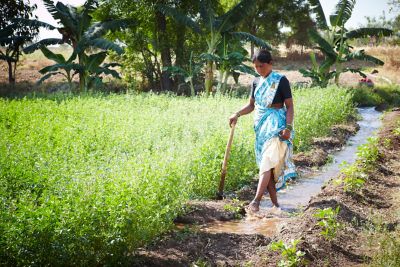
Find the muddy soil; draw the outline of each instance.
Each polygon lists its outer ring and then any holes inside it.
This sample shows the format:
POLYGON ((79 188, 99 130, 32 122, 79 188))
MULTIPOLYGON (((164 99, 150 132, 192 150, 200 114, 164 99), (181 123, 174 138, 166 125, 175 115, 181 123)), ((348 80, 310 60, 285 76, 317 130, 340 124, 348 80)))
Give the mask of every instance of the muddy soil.
POLYGON ((243 202, 235 202, 229 199, 225 199, 220 201, 191 201, 187 203, 186 208, 187 212, 180 216, 175 219, 175 223, 180 224, 194 224, 199 225, 217 221, 227 221, 236 219, 240 218, 245 215, 245 210, 243 202))
MULTIPOLYGON (((223 201, 192 202, 188 204, 189 212, 176 219, 177 229, 162 237, 158 241, 139 251, 134 257, 136 266, 276 266, 280 259, 280 254, 269 249, 270 242, 281 240, 288 243, 293 239, 301 240, 297 247, 305 253, 304 259, 308 262, 308 266, 360 266, 369 262, 375 250, 367 244, 371 243, 366 229, 381 227, 389 231, 394 231, 400 222, 398 217, 394 216, 400 207, 400 197, 395 197, 398 193, 400 186, 400 137, 392 134, 396 121, 400 120, 400 111, 394 111, 386 114, 382 129, 379 134, 380 142, 379 149, 380 157, 374 170, 368 173, 368 178, 362 190, 357 193, 344 193, 343 186, 334 182, 338 177, 333 178, 321 191, 318 195, 312 198, 309 203, 300 214, 294 214, 285 218, 281 218, 276 233, 268 237, 256 234, 211 233, 203 231, 201 227, 204 223, 231 220, 243 215, 245 202, 239 202, 227 199, 223 201), (320 234, 321 230, 313 214, 319 209, 340 207, 338 219, 342 226, 334 240, 328 241, 320 234), (379 226, 375 221, 379 215, 379 226)), ((346 125, 334 126, 330 137, 317 139, 314 142, 315 150, 320 150, 327 154, 343 145, 349 136, 355 133, 358 127, 356 123, 346 125)), ((324 161, 314 161, 312 155, 300 154, 297 164, 304 162, 304 167, 322 165, 324 161)), ((253 188, 247 188, 248 196, 253 197, 253 188)), ((240 199, 247 200, 239 192, 240 199)))

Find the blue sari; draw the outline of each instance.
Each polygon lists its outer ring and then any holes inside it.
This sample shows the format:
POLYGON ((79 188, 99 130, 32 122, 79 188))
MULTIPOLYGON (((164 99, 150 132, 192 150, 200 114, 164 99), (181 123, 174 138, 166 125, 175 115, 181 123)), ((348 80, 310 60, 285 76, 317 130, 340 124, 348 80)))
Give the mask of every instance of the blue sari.
POLYGON ((278 109, 270 107, 275 96, 280 80, 284 76, 273 71, 263 80, 261 79, 254 92, 255 104, 254 127, 256 136, 255 149, 257 165, 260 169, 260 175, 266 171, 273 169, 273 172, 277 190, 282 189, 285 185, 287 180, 297 176, 292 158, 293 152, 293 143, 294 131, 291 131, 291 137, 287 140, 280 139, 279 134, 286 126, 286 107, 278 109))

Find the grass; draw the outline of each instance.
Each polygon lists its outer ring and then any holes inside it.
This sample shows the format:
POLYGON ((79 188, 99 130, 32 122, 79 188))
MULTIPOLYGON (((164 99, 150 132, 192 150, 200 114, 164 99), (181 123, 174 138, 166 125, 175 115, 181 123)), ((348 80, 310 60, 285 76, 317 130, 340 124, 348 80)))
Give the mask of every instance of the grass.
POLYGON ((363 107, 368 106, 376 106, 385 105, 393 107, 394 106, 400 106, 400 85, 379 85, 372 88, 363 86, 364 87, 355 88, 353 89, 354 95, 353 101, 359 106, 363 107))
POLYGON ((397 232, 393 233, 387 233, 380 237, 379 248, 379 253, 376 254, 372 261, 370 265, 371 267, 386 266, 400 266, 400 234, 398 230, 397 232))
POLYGON ((307 90, 303 89, 296 90, 294 93, 295 113, 295 123, 296 137, 294 141, 295 151, 304 151, 309 149, 313 137, 317 137, 326 136, 329 132, 331 126, 347 120, 353 113, 352 94, 340 88, 332 86, 325 90, 312 88, 307 90))
MULTIPOLYGON (((173 226, 172 222, 189 198, 207 198, 213 196, 217 188, 221 165, 229 131, 227 118, 248 100, 223 97, 205 98, 186 98, 167 95, 140 94, 136 95, 53 95, 46 98, 27 97, 20 99, 0 99, 0 200, 0 263, 7 265, 73 265, 126 264, 127 256, 173 226)), ((333 87, 326 89, 305 89, 294 92, 296 108, 296 150, 303 150, 307 148, 312 137, 326 134, 332 124, 341 122, 354 113, 350 94, 345 90, 333 87)), ((226 187, 227 191, 238 189, 257 173, 253 152, 254 138, 251 116, 243 116, 236 129, 229 165, 226 187)))

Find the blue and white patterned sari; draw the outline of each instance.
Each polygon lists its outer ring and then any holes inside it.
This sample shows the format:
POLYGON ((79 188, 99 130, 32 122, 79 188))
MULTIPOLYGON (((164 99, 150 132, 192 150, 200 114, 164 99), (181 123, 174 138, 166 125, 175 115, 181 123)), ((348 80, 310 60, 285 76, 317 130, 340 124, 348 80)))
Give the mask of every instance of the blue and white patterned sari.
POLYGON ((295 167, 292 160, 293 150, 293 145, 292 140, 295 132, 291 131, 291 136, 289 140, 280 140, 279 133, 286 128, 286 106, 280 109, 272 108, 271 105, 276 93, 280 80, 284 76, 273 71, 265 79, 261 79, 254 92, 255 104, 254 127, 256 136, 255 149, 257 165, 260 169, 260 175, 266 171, 273 169, 274 176, 277 190, 285 186, 286 181, 291 178, 296 177, 295 167))

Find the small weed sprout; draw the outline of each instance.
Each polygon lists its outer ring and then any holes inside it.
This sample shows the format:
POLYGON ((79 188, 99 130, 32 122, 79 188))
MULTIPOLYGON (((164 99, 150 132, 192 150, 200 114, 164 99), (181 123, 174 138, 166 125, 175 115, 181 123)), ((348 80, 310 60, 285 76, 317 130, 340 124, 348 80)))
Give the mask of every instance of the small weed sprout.
POLYGON ((286 244, 281 240, 277 241, 279 242, 272 242, 270 246, 271 250, 276 251, 280 251, 281 253, 282 258, 278 264, 278 266, 283 267, 294 267, 299 266, 303 263, 303 259, 302 258, 305 254, 304 252, 300 250, 298 251, 296 247, 299 242, 299 240, 291 240, 290 244, 286 244))
POLYGON ((318 223, 315 225, 317 225, 323 228, 322 229, 321 233, 325 238, 327 240, 331 240, 335 238, 338 230, 343 226, 337 221, 337 216, 339 212, 340 208, 338 205, 334 211, 332 208, 318 209, 317 212, 313 215, 318 219, 318 223))
POLYGON ((195 262, 194 262, 189 266, 194 267, 207 267, 211 266, 208 262, 201 258, 199 259, 195 262))
POLYGON ((392 144, 392 142, 390 138, 386 138, 383 140, 383 144, 385 148, 390 148, 390 147, 392 144))
POLYGON ((240 213, 243 207, 243 204, 240 200, 235 198, 236 199, 232 199, 232 203, 225 204, 223 208, 224 208, 225 211, 232 212, 234 213, 236 218, 241 218, 241 214, 240 213))
POLYGON ((396 128, 394 131, 393 129, 393 133, 397 136, 400 136, 400 127, 396 128))
POLYGON ((344 185, 344 191, 350 193, 357 191, 362 188, 365 182, 365 178, 368 176, 366 174, 362 172, 358 166, 354 164, 355 165, 347 165, 347 167, 343 168, 341 171, 345 176, 342 181, 344 185))
POLYGON ((379 157, 378 143, 378 139, 375 137, 369 137, 367 143, 358 147, 357 155, 358 159, 362 164, 362 168, 366 169, 369 167, 373 166, 379 157))

